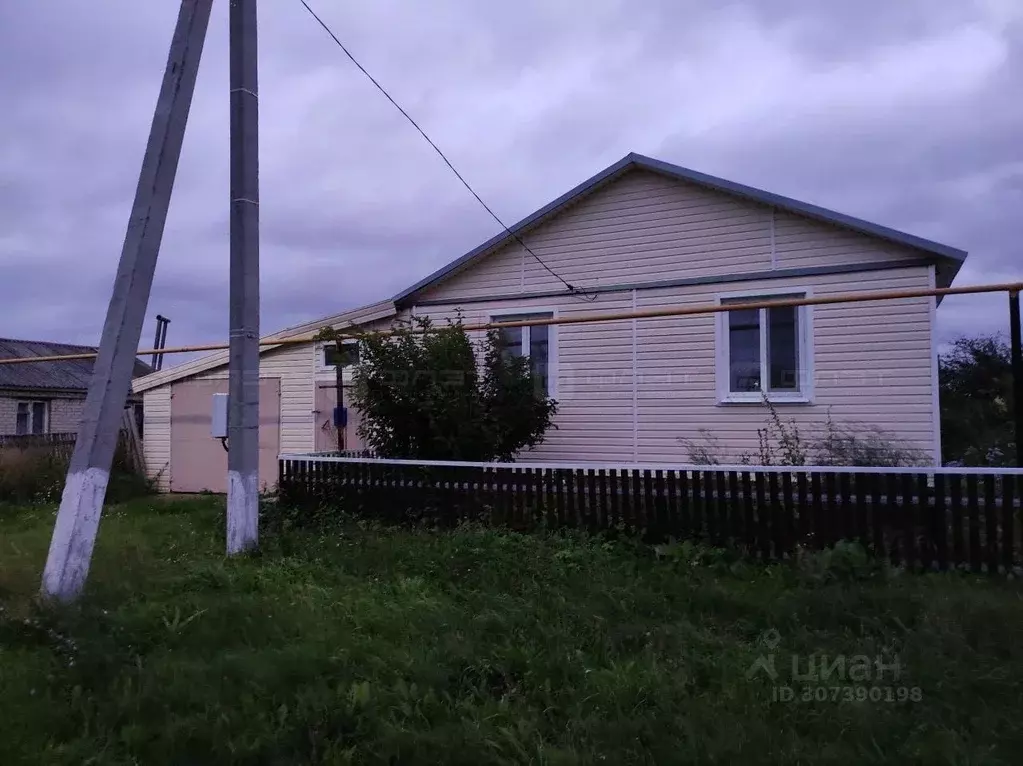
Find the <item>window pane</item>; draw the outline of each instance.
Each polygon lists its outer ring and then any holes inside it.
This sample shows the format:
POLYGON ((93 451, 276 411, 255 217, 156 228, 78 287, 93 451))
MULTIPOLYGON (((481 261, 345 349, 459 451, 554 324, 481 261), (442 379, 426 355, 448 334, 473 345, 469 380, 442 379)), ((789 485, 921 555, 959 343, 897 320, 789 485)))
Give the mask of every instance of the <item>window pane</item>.
POLYGON ((799 391, 798 328, 797 307, 776 307, 768 309, 768 336, 769 386, 771 390, 799 391))
MULTIPOLYGON (((499 347, 502 353, 506 357, 518 357, 522 356, 522 327, 515 327, 513 328, 504 328, 499 331, 499 347)), ((510 318, 505 321, 513 321, 510 318)))
MULTIPOLYGON (((524 337, 527 344, 527 353, 534 379, 538 381, 538 392, 547 392, 549 361, 549 325, 500 329, 499 343, 502 353, 506 356, 522 357, 522 345, 524 337)), ((548 312, 544 313, 532 313, 492 316, 491 322, 508 322, 534 319, 551 318, 554 314, 548 312)))
POLYGON ((333 343, 324 347, 324 366, 333 367, 337 366, 339 363, 343 366, 359 365, 360 357, 360 347, 358 343, 343 343, 339 354, 337 347, 333 343))
POLYGON ((30 432, 29 425, 29 409, 27 403, 18 403, 16 417, 16 435, 26 435, 30 432))
POLYGON ((548 371, 549 359, 548 326, 534 326, 529 328, 530 342, 530 361, 532 373, 537 384, 537 391, 545 394, 548 390, 548 371))
POLYGON ((42 434, 45 432, 46 402, 34 402, 32 405, 32 434, 42 434))
POLYGON ((759 311, 755 309, 729 311, 729 385, 732 392, 760 391, 760 338, 759 311))

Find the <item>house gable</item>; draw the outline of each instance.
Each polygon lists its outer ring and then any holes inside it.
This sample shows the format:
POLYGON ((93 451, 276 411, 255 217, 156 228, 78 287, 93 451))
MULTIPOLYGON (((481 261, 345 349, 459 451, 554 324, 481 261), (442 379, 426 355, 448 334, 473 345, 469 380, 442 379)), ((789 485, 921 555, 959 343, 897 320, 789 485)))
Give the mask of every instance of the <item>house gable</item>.
POLYGON ((496 237, 396 296, 398 305, 458 299, 568 292, 563 280, 580 290, 688 279, 711 279, 739 273, 757 275, 777 270, 834 269, 849 271, 876 263, 880 269, 908 263, 938 263, 940 284, 949 284, 966 253, 824 209, 631 154, 624 159, 511 228, 513 233, 496 237), (552 271, 548 270, 519 243, 520 238, 552 271))

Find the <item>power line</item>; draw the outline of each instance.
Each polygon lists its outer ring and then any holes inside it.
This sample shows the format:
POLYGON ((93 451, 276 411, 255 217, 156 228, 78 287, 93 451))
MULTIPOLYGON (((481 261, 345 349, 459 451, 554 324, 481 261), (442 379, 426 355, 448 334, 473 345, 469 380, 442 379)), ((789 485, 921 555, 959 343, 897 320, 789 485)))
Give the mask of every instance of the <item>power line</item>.
POLYGON ((305 0, 298 0, 353 63, 411 124, 431 146, 465 187, 500 226, 510 235, 546 270, 565 285, 570 291, 575 292, 576 288, 557 273, 529 248, 523 240, 506 225, 500 217, 496 214, 458 171, 444 153, 411 116, 395 100, 383 87, 358 61, 323 20, 316 13, 305 0))

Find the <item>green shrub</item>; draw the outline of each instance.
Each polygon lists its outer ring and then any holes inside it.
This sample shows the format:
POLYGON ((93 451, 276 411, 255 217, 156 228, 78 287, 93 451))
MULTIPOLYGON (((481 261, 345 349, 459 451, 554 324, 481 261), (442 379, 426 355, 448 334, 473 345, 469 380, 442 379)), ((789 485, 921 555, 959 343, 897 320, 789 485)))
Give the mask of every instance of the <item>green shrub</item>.
MULTIPOLYGON (((511 459, 517 451, 541 443, 557 410, 557 402, 547 396, 541 378, 533 374, 527 359, 503 353, 498 330, 490 331, 474 345, 460 318, 444 327, 435 328, 429 318, 419 317, 396 323, 390 336, 356 331, 360 344, 360 361, 353 374, 352 405, 360 411, 359 436, 381 457, 486 461, 511 459)), ((316 335, 319 340, 337 340, 339 333, 327 328, 316 335)))

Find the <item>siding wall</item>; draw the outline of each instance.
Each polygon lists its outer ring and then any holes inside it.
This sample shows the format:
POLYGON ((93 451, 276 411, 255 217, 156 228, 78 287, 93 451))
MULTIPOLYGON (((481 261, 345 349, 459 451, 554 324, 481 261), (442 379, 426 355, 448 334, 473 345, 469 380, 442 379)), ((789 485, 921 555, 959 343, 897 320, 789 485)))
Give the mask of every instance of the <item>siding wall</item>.
MULTIPOLYGON (((634 170, 573 205, 523 237, 531 249, 558 273, 577 286, 651 283, 662 280, 758 273, 779 269, 877 263, 885 265, 921 257, 911 249, 648 172, 634 170)), ((767 410, 760 404, 721 404, 717 403, 715 315, 556 327, 558 423, 535 454, 552 459, 689 460, 689 450, 679 439, 695 444, 709 442, 723 460, 758 451, 757 429, 765 426, 767 410)), ((782 418, 795 420, 806 435, 824 425, 830 408, 834 422, 881 426, 908 446, 933 454, 936 433, 932 375, 931 298, 813 307, 814 403, 778 405, 782 418)), ((516 299, 515 295, 564 287, 516 243, 498 250, 417 297, 439 305, 415 306, 415 312, 441 318, 455 315, 459 298, 491 297, 495 300, 461 306, 467 321, 487 321, 496 309, 554 308, 560 315, 711 303, 722 293, 810 288, 815 295, 863 290, 929 288, 930 267, 923 266, 822 276, 603 293, 591 302, 575 298, 516 299)))
MULTIPOLYGON (((768 410, 761 404, 718 404, 716 381, 715 314, 552 327, 557 364, 555 397, 561 405, 554 428, 532 455, 553 460, 596 460, 689 461, 691 451, 682 440, 712 448, 722 460, 736 461, 746 452, 756 458, 758 443, 757 429, 766 426, 768 410)), ((806 437, 824 426, 830 408, 835 423, 884 428, 892 438, 930 455, 934 442, 930 310, 931 298, 811 307, 813 331, 814 393, 813 404, 778 404, 777 408, 784 421, 794 420, 806 437)), ((749 290, 774 291, 808 287, 817 295, 884 289, 927 289, 930 270, 916 267, 863 274, 816 277, 811 284, 795 279, 637 290, 635 298, 637 309, 713 303, 720 293, 749 290)), ((632 292, 602 294, 593 302, 570 299, 509 300, 467 304, 462 311, 467 322, 487 322, 496 311, 555 309, 561 318, 575 314, 631 310, 632 292)), ((456 305, 417 307, 416 312, 440 319, 455 315, 456 305)))
POLYGON ((148 390, 143 393, 144 423, 143 452, 148 476, 157 479, 157 486, 160 491, 169 491, 170 483, 170 458, 171 448, 170 439, 171 389, 169 385, 148 390))
MULTIPOLYGON (((315 449, 315 383, 317 376, 317 346, 309 343, 290 346, 264 353, 260 358, 260 378, 280 378, 281 403, 279 448, 281 452, 307 452, 315 449)), ((149 475, 154 476, 162 470, 163 474, 159 478, 160 490, 168 491, 170 484, 170 401, 172 383, 144 391, 145 424, 144 451, 149 475)), ((228 379, 228 368, 223 366, 192 377, 207 380, 228 379)), ((386 319, 363 325, 367 329, 381 329, 390 326, 392 320, 386 319)))
MULTIPOLYGON (((311 451, 313 447, 312 415, 313 405, 313 366, 314 360, 311 343, 269 351, 260 357, 260 377, 281 379, 280 451, 311 451)), ((171 384, 144 391, 145 435, 143 439, 147 470, 151 477, 162 471, 159 482, 160 490, 169 490, 171 384)), ((226 366, 194 376, 195 379, 228 379, 228 372, 226 366)))
MULTIPOLYGON (((788 268, 880 262, 918 257, 912 250, 695 185, 672 180, 648 171, 633 171, 579 201, 522 237, 532 251, 569 282, 580 287, 714 276, 788 268)), ((500 249, 417 297, 419 301, 458 297, 481 297, 562 289, 563 285, 516 242, 500 249)))

